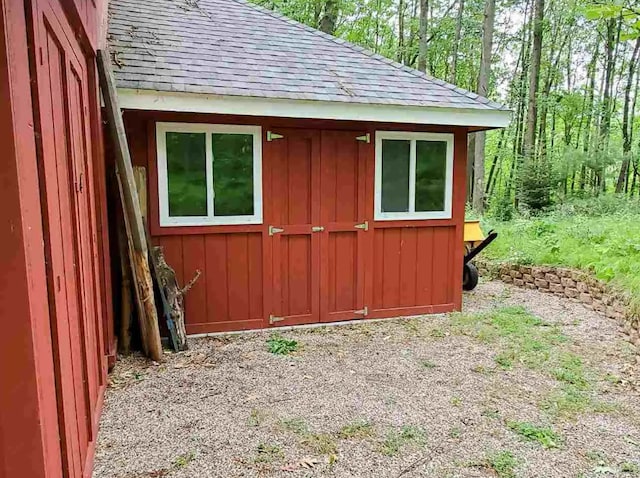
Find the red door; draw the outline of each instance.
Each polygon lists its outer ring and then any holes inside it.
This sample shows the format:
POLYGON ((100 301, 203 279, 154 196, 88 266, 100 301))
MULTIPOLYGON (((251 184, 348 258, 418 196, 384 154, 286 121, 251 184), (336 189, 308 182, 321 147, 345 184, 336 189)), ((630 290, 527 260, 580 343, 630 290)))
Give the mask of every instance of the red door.
POLYGON ((321 135, 321 175, 319 183, 321 191, 321 200, 320 223, 325 228, 321 236, 321 290, 320 299, 321 321, 332 322, 366 317, 364 300, 365 252, 369 226, 366 216, 365 191, 366 183, 366 156, 360 153, 363 147, 362 138, 352 131, 323 131, 321 135))
POLYGON ((268 146, 271 172, 271 211, 268 215, 272 253, 272 272, 273 312, 269 319, 271 325, 291 325, 346 320, 365 317, 366 313, 364 305, 364 257, 368 226, 366 221, 365 190, 366 180, 364 156, 356 133, 345 131, 318 131, 287 129, 279 129, 267 134, 272 140, 268 146))
POLYGON ((267 189, 271 197, 271 214, 267 214, 272 248, 272 313, 269 320, 271 325, 291 325, 312 323, 320 320, 319 304, 320 284, 320 238, 314 228, 319 225, 320 207, 320 190, 317 186, 320 163, 320 136, 318 131, 279 129, 273 133, 283 137, 271 140, 272 134, 267 132, 271 174, 271 187, 267 189))
POLYGON ((88 74, 86 57, 59 3, 43 0, 32 4, 32 18, 37 81, 36 96, 38 107, 40 148, 39 157, 44 195, 47 267, 52 320, 52 332, 58 405, 60 414, 60 428, 64 467, 70 477, 87 476, 91 461, 90 444, 96 436, 99 389, 103 386, 103 360, 101 332, 101 311, 97 301, 99 286, 96 268, 98 261, 92 163, 90 156, 92 151, 88 107, 88 74))

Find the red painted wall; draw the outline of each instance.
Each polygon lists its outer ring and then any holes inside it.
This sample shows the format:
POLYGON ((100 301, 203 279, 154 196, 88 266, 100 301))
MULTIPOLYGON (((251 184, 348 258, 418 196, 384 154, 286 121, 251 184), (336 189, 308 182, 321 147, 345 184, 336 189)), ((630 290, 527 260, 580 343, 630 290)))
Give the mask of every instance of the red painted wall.
POLYGON ((180 283, 188 282, 198 269, 203 274, 185 299, 187 331, 191 334, 268 327, 270 314, 286 319, 276 324, 283 325, 352 319, 361 315, 354 313, 367 305, 370 318, 441 312, 459 309, 461 305, 466 149, 466 130, 462 128, 422 127, 408 125, 164 113, 127 111, 124 117, 134 164, 148 168, 149 226, 156 244, 163 246, 168 263, 175 268, 180 283), (262 225, 189 227, 159 227, 155 134, 155 121, 164 121, 261 125, 263 132, 263 188, 264 220, 262 225), (420 221, 373 221, 374 145, 354 141, 357 135, 392 130, 451 132, 455 134, 453 219, 420 221), (268 129, 284 135, 284 139, 266 143, 264 135, 268 129), (282 226, 286 232, 269 237, 268 225, 282 226), (354 225, 369 220, 369 232, 354 229, 354 225), (325 225, 325 232, 313 234, 311 225, 325 225))
POLYGON ((0 374, 3 384, 0 393, 0 477, 90 477, 97 426, 106 379, 107 355, 113 353, 108 257, 104 171, 94 56, 102 28, 100 12, 104 2, 92 0, 41 0, 23 1, 2 0, 0 10, 0 122, 5 162, 0 170, 0 198, 5 229, 0 237, 0 321, 4 333, 0 334, 0 374))

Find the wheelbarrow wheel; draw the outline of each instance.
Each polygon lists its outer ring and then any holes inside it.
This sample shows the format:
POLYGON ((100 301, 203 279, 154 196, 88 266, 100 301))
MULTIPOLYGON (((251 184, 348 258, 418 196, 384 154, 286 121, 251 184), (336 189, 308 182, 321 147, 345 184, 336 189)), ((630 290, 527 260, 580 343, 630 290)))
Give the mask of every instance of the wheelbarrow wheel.
POLYGON ((477 285, 479 280, 479 274, 478 270, 475 265, 470 262, 465 264, 464 263, 463 276, 463 290, 468 291, 474 290, 477 285))

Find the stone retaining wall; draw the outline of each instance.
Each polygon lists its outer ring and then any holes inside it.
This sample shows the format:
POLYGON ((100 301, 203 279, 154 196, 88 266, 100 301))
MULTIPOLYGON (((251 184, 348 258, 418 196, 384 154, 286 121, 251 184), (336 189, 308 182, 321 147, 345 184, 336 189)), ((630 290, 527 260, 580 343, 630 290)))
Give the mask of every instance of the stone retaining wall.
POLYGON ((640 348, 640 319, 633 315, 628 305, 628 298, 612 289, 605 283, 595 278, 586 272, 563 268, 546 266, 531 266, 503 263, 494 263, 480 260, 476 263, 482 275, 493 277, 517 286, 565 297, 577 301, 609 318, 615 319, 621 326, 631 342, 640 348))

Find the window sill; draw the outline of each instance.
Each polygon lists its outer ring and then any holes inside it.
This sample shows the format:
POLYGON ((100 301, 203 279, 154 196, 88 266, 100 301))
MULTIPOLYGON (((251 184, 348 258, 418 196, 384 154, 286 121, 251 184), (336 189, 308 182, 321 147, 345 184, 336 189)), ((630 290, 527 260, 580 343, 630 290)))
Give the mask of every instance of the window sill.
POLYGON ((190 226, 181 225, 161 226, 156 223, 151 226, 151 233, 153 237, 164 236, 208 235, 217 234, 250 233, 267 233, 267 226, 261 223, 255 224, 237 224, 215 225, 188 225, 190 226))

